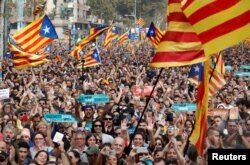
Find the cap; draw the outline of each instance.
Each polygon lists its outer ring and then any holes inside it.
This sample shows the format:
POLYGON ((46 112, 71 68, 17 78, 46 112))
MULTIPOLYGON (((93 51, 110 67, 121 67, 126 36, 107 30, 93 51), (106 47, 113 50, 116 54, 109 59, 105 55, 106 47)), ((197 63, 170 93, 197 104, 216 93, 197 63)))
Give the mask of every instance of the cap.
POLYGON ((95 155, 96 153, 96 156, 99 152, 99 148, 96 146, 89 146, 86 151, 87 155, 95 155))

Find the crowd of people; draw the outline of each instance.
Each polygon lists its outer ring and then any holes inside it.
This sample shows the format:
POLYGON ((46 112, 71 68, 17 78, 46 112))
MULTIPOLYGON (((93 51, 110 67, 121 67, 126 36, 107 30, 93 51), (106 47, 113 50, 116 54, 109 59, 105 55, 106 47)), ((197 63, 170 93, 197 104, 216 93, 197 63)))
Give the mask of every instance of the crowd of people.
POLYGON ((194 129, 195 117, 195 111, 173 111, 173 104, 196 103, 197 86, 188 80, 189 66, 169 68, 164 69, 159 78, 153 95, 145 109, 148 96, 143 91, 143 86, 154 86, 160 69, 150 68, 149 64, 154 54, 154 48, 147 42, 136 43, 132 51, 122 45, 100 50, 102 64, 91 68, 77 68, 79 61, 73 58, 65 48, 64 43, 57 42, 53 44, 49 57, 50 61, 39 66, 16 71, 10 59, 5 59, 2 63, 3 78, 0 85, 1 89, 9 89, 10 94, 8 99, 2 99, 0 103, 0 165, 8 164, 35 165, 138 165, 192 165, 196 164, 207 165, 207 150, 211 148, 250 148, 250 82, 249 77, 235 76, 234 71, 242 71, 240 64, 250 65, 250 50, 242 45, 238 45, 224 50, 222 54, 226 65, 232 66, 231 70, 226 71, 225 77, 227 84, 214 96, 209 98, 209 110, 218 108, 227 109, 237 108, 237 118, 231 118, 229 113, 223 116, 219 113, 208 116, 207 130, 205 142, 204 155, 199 156, 197 150, 193 144, 189 143, 188 138, 194 129), (103 104, 87 103, 83 104, 78 102, 79 94, 104 94, 109 96, 109 102, 103 104), (55 113, 72 114, 79 122, 46 122, 44 115, 48 113, 55 113), (63 138, 55 142, 56 133, 63 133, 63 138), (141 87, 141 93, 135 93, 135 86, 141 87))

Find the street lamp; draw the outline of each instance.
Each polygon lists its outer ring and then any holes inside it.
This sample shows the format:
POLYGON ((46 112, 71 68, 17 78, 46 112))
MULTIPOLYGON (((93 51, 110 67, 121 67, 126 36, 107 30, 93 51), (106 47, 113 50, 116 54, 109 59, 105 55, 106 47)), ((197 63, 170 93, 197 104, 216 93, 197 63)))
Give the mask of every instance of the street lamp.
POLYGON ((71 51, 71 33, 72 25, 70 23, 68 26, 69 34, 68 32, 69 38, 69 51, 71 51))
POLYGON ((134 14, 132 15, 125 14, 124 16, 132 16, 134 18, 134 22, 136 25, 136 14, 137 4, 137 0, 135 0, 134 9, 134 14))

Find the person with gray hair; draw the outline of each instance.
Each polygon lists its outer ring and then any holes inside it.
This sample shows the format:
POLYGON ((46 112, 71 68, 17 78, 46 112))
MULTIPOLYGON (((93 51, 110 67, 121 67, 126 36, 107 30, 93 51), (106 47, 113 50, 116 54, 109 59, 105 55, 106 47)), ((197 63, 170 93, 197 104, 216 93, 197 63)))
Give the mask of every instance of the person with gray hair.
POLYGON ((3 133, 3 138, 6 143, 9 144, 14 140, 16 139, 17 132, 17 128, 13 125, 12 124, 8 124, 4 126, 3 133))

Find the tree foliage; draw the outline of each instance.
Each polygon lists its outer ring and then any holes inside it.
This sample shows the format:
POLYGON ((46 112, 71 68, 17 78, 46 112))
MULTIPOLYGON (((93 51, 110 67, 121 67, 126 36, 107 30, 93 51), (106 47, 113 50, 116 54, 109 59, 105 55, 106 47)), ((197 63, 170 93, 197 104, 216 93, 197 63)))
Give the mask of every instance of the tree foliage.
POLYGON ((91 12, 96 15, 101 16, 102 14, 102 18, 104 18, 106 22, 109 20, 120 21, 127 22, 123 20, 125 20, 130 19, 133 23, 133 17, 129 18, 124 17, 124 15, 134 15, 135 7, 135 1, 136 3, 136 15, 138 19, 140 17, 145 19, 148 25, 153 21, 158 24, 165 24, 166 12, 166 0, 87 0, 87 3, 90 7, 91 12))

